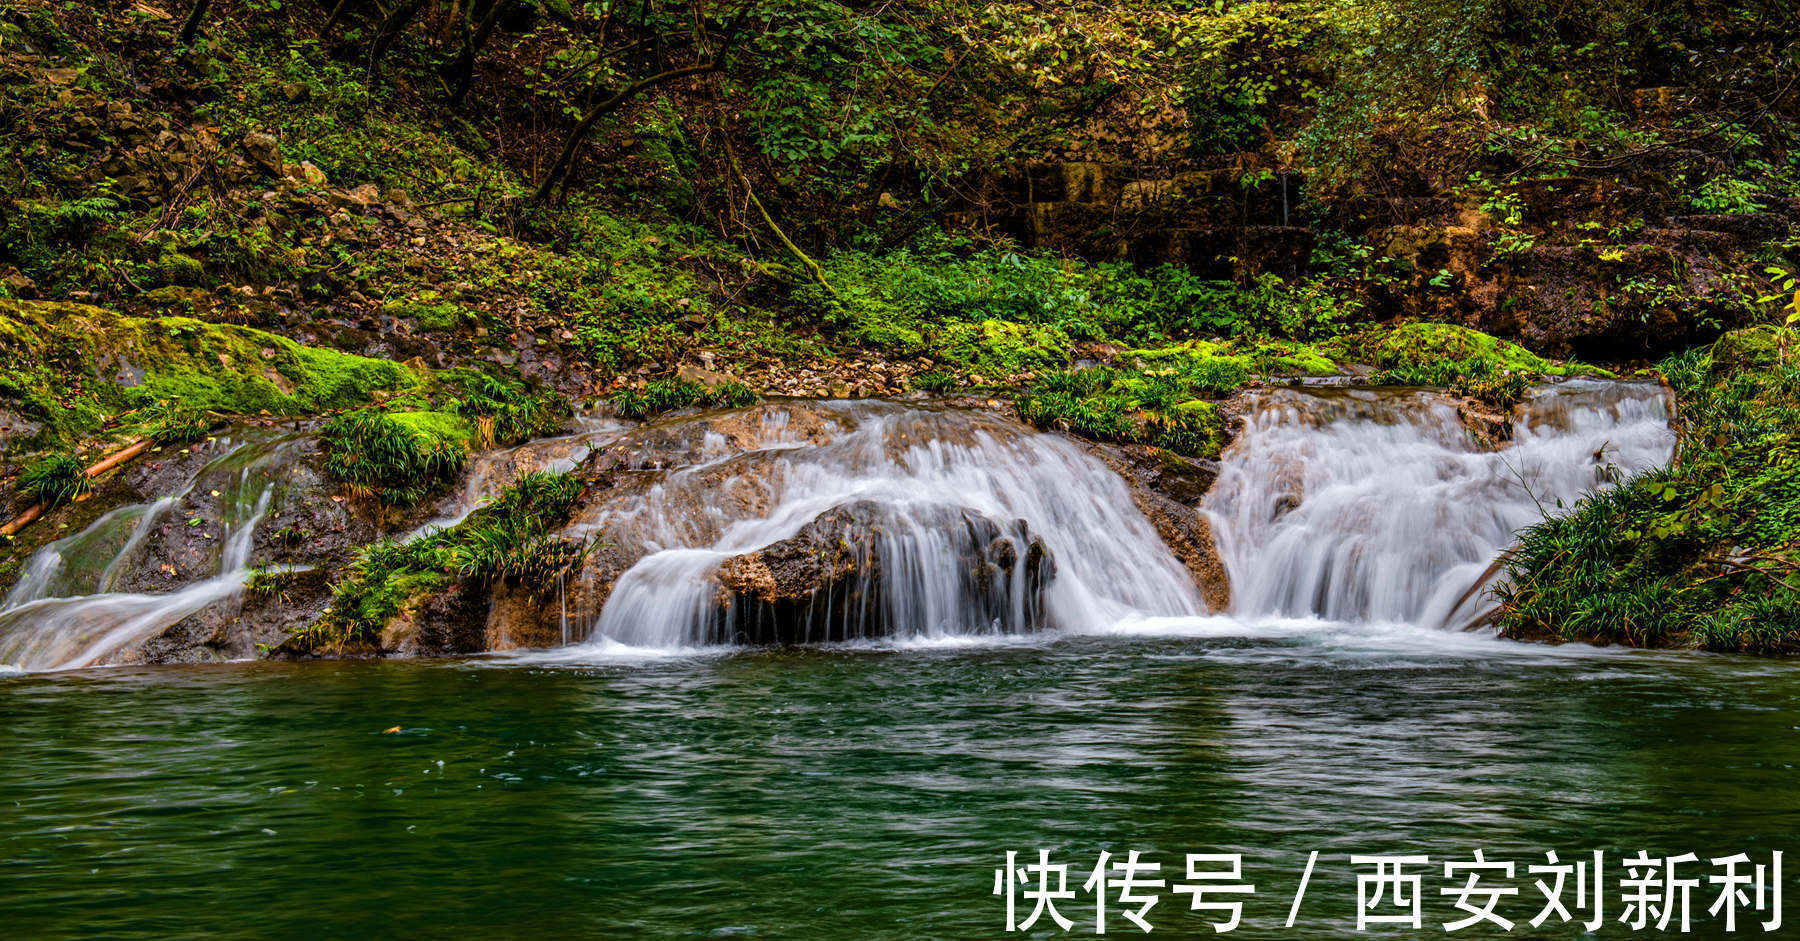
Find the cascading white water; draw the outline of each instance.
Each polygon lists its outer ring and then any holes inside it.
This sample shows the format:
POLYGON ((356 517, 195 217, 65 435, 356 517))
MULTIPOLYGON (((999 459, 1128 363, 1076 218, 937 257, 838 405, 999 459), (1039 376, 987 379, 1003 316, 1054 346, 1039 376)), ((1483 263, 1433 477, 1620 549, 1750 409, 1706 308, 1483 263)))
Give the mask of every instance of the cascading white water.
POLYGON ((1478 621, 1493 605, 1479 587, 1517 532, 1613 480, 1667 463, 1675 446, 1665 390, 1650 383, 1573 381, 1535 390, 1513 413, 1511 443, 1495 451, 1478 447, 1445 397, 1420 390, 1277 390, 1252 400, 1244 431, 1223 456, 1221 475, 1204 502, 1233 591, 1235 617, 1317 617, 1333 621, 1401 623, 1432 627, 1462 627, 1478 621))
POLYGON ((26 573, 0 610, 0 662, 31 670, 71 669, 96 664, 211 605, 237 601, 249 571, 255 531, 282 482, 282 469, 297 443, 292 439, 260 439, 237 445, 207 465, 174 496, 110 511, 80 533, 44 546, 26 562, 26 573), (164 511, 202 481, 222 477, 220 488, 222 534, 216 575, 168 593, 115 592, 122 568, 139 562, 139 547, 164 511), (116 546, 109 554, 101 547, 116 546))
POLYGON ((1064 438, 1029 432, 989 416, 860 401, 827 405, 843 429, 821 441, 788 434, 781 410, 765 413, 759 446, 747 453, 731 452, 720 435, 706 437, 698 465, 673 472, 627 512, 589 522, 568 535, 603 538, 633 530, 654 549, 619 578, 590 633, 590 642, 652 647, 688 646, 735 636, 745 625, 718 625, 719 587, 714 571, 726 560, 790 539, 821 515, 849 508, 879 516, 867 551, 878 556, 887 586, 875 612, 822 602, 814 608, 840 623, 808 625, 805 638, 854 638, 878 632, 883 636, 920 637, 1022 631, 1030 626, 1021 585, 1002 593, 1010 606, 996 611, 971 602, 968 574, 977 518, 1021 550, 1033 536, 1041 540, 1056 568, 1041 600, 1049 624, 1086 628, 1132 615, 1189 616, 1204 610, 1190 576, 1135 507, 1122 480, 1064 438))

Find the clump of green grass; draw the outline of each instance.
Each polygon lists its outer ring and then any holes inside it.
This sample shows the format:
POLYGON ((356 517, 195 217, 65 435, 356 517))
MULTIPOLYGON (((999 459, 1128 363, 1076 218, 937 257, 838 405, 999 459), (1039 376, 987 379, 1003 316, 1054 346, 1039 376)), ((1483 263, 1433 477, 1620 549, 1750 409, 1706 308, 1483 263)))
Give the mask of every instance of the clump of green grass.
POLYGON ((335 479, 345 483, 357 495, 372 496, 389 505, 403 505, 421 500, 461 470, 468 458, 472 431, 461 417, 444 413, 368 410, 346 413, 328 423, 319 433, 326 447, 326 471, 335 479))
POLYGON ((445 548, 434 535, 407 541, 383 539, 363 547, 347 567, 345 575, 332 585, 333 598, 326 612, 297 631, 289 644, 302 651, 376 644, 383 628, 404 610, 413 609, 431 596, 447 587, 454 581, 445 557, 445 548))
POLYGON ((910 385, 915 389, 933 394, 942 394, 950 391, 958 385, 958 378, 953 371, 932 370, 913 376, 910 381, 910 385))
POLYGON ((369 645, 378 642, 382 629, 396 617, 416 608, 460 579, 488 587, 499 582, 544 591, 582 563, 588 547, 553 535, 556 527, 565 521, 583 491, 584 484, 575 474, 526 474, 457 527, 404 542, 384 539, 363 548, 334 587, 332 604, 320 618, 298 631, 291 644, 300 650, 369 645))
POLYGON ((205 438, 218 423, 214 417, 200 410, 169 402, 160 402, 143 411, 140 422, 144 434, 159 445, 187 443, 205 438))
POLYGON ((456 569, 464 577, 486 584, 501 582, 549 585, 558 575, 572 569, 586 556, 586 547, 551 535, 550 524, 564 520, 583 490, 583 483, 572 474, 533 473, 520 478, 491 504, 476 512, 455 538, 451 550, 456 569))
POLYGON ((636 419, 645 419, 665 412, 694 407, 716 407, 741 408, 754 404, 758 399, 756 393, 744 384, 734 380, 722 382, 710 388, 702 383, 675 377, 652 380, 641 388, 628 388, 615 393, 610 401, 621 416, 636 419))
POLYGON ((19 486, 28 495, 52 509, 69 502, 89 492, 91 488, 91 480, 87 475, 83 463, 72 455, 56 454, 39 459, 25 468, 19 479, 19 486))
POLYGON ((451 401, 451 411, 474 421, 477 439, 486 447, 514 444, 556 432, 570 413, 570 404, 566 398, 551 389, 532 391, 524 383, 477 372, 467 372, 459 377, 463 393, 451 401))

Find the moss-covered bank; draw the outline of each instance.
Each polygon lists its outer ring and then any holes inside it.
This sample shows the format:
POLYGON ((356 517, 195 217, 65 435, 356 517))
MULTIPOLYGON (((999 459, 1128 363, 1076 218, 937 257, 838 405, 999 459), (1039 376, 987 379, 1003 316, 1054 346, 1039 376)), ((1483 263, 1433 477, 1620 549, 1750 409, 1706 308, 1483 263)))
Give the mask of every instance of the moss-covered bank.
POLYGON ((46 446, 74 444, 103 430, 147 419, 146 411, 160 405, 225 414, 306 415, 363 404, 381 395, 417 390, 429 377, 402 364, 309 346, 256 328, 179 317, 139 318, 81 304, 0 300, 0 395, 23 420, 26 442, 46 446))

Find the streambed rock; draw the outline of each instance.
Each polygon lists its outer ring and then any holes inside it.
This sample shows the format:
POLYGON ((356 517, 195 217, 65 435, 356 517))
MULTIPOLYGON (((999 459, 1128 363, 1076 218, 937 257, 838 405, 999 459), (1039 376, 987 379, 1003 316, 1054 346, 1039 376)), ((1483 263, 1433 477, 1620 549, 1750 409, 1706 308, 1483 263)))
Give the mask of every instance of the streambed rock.
POLYGON ((1055 573, 1055 563, 1043 541, 1030 533, 1022 520, 1003 523, 968 509, 947 505, 903 509, 866 500, 825 510, 788 539, 724 560, 713 573, 719 587, 712 643, 790 644, 881 637, 895 633, 897 624, 950 616, 957 622, 935 626, 963 631, 1039 629, 1044 623, 1043 592, 1055 573), (946 556, 954 561, 948 571, 941 566, 946 556))
POLYGON ((1081 440, 1087 451, 1105 463, 1126 482, 1135 506, 1150 522, 1159 536, 1190 574, 1210 612, 1223 612, 1230 607, 1231 591, 1229 575, 1219 556, 1209 519, 1200 511, 1200 504, 1220 473, 1217 461, 1183 457, 1172 452, 1143 445, 1124 445, 1081 440))

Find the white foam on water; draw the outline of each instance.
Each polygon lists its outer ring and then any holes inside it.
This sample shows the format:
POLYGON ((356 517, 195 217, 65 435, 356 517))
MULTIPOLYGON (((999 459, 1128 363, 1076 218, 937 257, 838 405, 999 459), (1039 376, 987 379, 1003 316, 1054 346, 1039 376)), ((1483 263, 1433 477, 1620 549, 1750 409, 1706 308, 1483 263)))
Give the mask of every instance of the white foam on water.
POLYGON ((966 513, 993 522, 1022 556, 1032 539, 1043 540, 1057 571, 1043 591, 1042 609, 1052 627, 1077 627, 1138 613, 1199 614, 1204 608, 1188 574, 1134 506, 1124 483, 1103 464, 1060 436, 1033 433, 985 414, 907 407, 892 402, 833 403, 846 428, 823 443, 787 442, 754 453, 754 470, 716 480, 730 454, 679 471, 650 491, 633 520, 608 520, 608 525, 636 525, 658 545, 618 579, 589 634, 592 644, 621 643, 631 647, 684 648, 738 634, 731 622, 720 625, 719 585, 712 575, 722 562, 793 537, 823 513, 850 506, 878 508, 871 538, 883 585, 876 611, 823 604, 831 623, 808 627, 808 637, 857 640, 896 638, 917 640, 1026 633, 1040 626, 1023 564, 1014 567, 1001 611, 991 610, 971 586, 969 558, 987 549, 966 513), (739 512, 718 496, 744 485, 762 494, 739 512))

